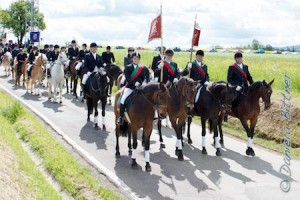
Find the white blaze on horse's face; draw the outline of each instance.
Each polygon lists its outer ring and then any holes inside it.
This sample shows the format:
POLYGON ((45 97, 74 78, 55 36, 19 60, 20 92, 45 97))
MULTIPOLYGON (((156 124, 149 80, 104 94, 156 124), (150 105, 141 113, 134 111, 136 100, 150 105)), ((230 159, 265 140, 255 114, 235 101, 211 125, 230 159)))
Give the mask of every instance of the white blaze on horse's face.
POLYGON ((67 56, 65 52, 61 52, 59 55, 59 58, 58 58, 63 65, 67 65, 68 64, 68 60, 67 56))

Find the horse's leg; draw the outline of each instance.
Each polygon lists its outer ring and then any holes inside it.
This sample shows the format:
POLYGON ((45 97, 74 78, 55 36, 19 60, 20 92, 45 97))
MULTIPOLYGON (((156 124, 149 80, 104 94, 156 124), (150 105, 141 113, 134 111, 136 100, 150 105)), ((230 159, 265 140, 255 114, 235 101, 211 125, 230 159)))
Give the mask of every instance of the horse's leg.
POLYGON ((129 156, 132 156, 132 150, 131 139, 131 135, 130 128, 128 128, 128 130, 126 131, 128 131, 127 135, 128 139, 128 152, 129 156))
POLYGON ((102 109, 102 130, 105 131, 106 131, 105 120, 105 109, 107 101, 107 99, 105 96, 104 99, 103 97, 101 101, 102 109))
MULTIPOLYGON (((116 145, 115 149, 116 151, 115 156, 116 158, 120 158, 121 156, 120 157, 119 146, 119 140, 120 130, 120 126, 116 125, 115 133, 116 135, 116 145)), ((89 116, 88 117, 89 119, 89 116)))
POLYGON ((62 83, 59 83, 60 94, 58 95, 60 95, 60 99, 59 103, 62 103, 62 83))
POLYGON ((165 148, 165 145, 163 140, 161 128, 162 128, 162 122, 160 118, 159 117, 158 115, 157 129, 158 127, 159 136, 160 140, 159 138, 160 144, 160 148, 165 148))
POLYGON ((69 92, 69 87, 68 82, 68 78, 66 78, 66 83, 67 95, 69 92))
MULTIPOLYGON (((247 146, 246 154, 249 155, 253 154, 252 153, 252 152, 255 153, 254 152, 252 148, 252 146, 253 136, 249 127, 246 119, 240 119, 241 122, 247 134, 248 139, 247 146)), ((252 155, 254 156, 256 154, 252 155)))
POLYGON ((207 152, 205 145, 206 141, 205 143, 206 129, 206 119, 203 117, 201 117, 202 132, 202 154, 205 154, 206 156, 207 152))
POLYGON ((97 109, 98 105, 98 102, 96 100, 92 99, 93 103, 93 107, 95 111, 94 116, 94 127, 97 131, 98 129, 98 107, 97 109))
POLYGON ((109 85, 109 95, 108 100, 109 98, 109 103, 107 104, 111 105, 112 104, 111 100, 112 90, 113 85, 113 81, 111 81, 111 83, 109 85))
POLYGON ((144 126, 145 134, 145 160, 146 164, 145 168, 146 172, 151 172, 150 159, 150 151, 149 153, 150 145, 150 139, 152 128, 152 122, 151 124, 147 124, 149 125, 145 128, 144 126))
POLYGON ((90 122, 90 117, 92 106, 91 105, 92 103, 90 98, 88 97, 86 100, 87 108, 87 112, 88 110, 87 115, 87 122, 90 122))
POLYGON ((184 160, 182 150, 182 127, 178 125, 181 124, 177 122, 177 119, 171 118, 169 119, 171 119, 172 127, 174 128, 176 135, 177 139, 176 144, 175 154, 177 155, 179 161, 180 161, 184 160))
POLYGON ((145 144, 145 132, 143 128, 142 139, 142 145, 144 148, 145 144))
POLYGON ((77 90, 78 78, 75 77, 74 80, 74 86, 73 93, 76 99, 78 99, 77 90))
POLYGON ((132 169, 137 170, 138 168, 137 161, 136 163, 137 145, 138 147, 137 138, 137 130, 135 129, 130 132, 132 133, 133 145, 132 155, 131 157, 132 161, 131 165, 132 169))
POLYGON ((223 115, 220 115, 218 121, 218 129, 220 136, 220 143, 222 146, 223 148, 224 146, 224 141, 222 127, 223 115))
POLYGON ((190 135, 190 128, 192 121, 192 116, 190 115, 188 115, 188 127, 187 131, 188 143, 191 144, 192 144, 192 141, 190 135))
POLYGON ((250 139, 248 136, 248 145, 250 148, 250 154, 251 156, 255 156, 255 153, 253 149, 253 143, 254 131, 257 121, 257 116, 255 117, 254 118, 250 120, 250 134, 251 132, 250 139))
POLYGON ((218 130, 217 125, 218 119, 215 119, 211 120, 211 125, 209 126, 212 126, 214 133, 215 146, 216 150, 216 155, 218 156, 222 156, 220 149, 221 149, 220 140, 218 136, 218 130))

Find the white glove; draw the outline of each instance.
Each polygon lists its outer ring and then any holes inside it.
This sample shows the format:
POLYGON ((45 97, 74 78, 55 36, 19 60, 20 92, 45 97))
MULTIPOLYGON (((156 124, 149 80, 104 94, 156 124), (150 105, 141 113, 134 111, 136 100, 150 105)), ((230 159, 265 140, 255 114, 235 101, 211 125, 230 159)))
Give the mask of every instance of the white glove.
POLYGON ((102 65, 105 67, 108 65, 105 63, 102 65))
POLYGON ((192 66, 192 63, 190 61, 187 66, 188 70, 191 70, 192 66))
POLYGON ((89 76, 92 74, 89 70, 87 73, 88 77, 89 76))
POLYGON ((107 78, 107 83, 111 82, 110 81, 110 78, 108 76, 107 78))
POLYGON ((243 88, 241 86, 237 86, 236 89, 236 91, 239 91, 243 88))
POLYGON ((208 81, 205 81, 204 85, 206 86, 210 83, 208 81))
POLYGON ((73 59, 76 59, 76 57, 73 57, 73 59))
POLYGON ((164 63, 162 61, 158 66, 159 69, 162 69, 164 67, 164 63))
POLYGON ((116 65, 116 62, 113 62, 114 65, 116 65))
POLYGON ((179 81, 177 78, 174 78, 173 82, 176 83, 179 81))
POLYGON ((137 82, 135 84, 136 87, 140 86, 140 84, 141 83, 137 82))

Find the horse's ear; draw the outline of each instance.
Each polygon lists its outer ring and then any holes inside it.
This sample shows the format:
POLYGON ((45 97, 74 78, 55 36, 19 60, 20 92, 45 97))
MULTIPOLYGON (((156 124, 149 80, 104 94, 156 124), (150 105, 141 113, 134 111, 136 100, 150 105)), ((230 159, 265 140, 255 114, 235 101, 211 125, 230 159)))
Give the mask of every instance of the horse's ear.
POLYGON ((268 84, 271 85, 274 83, 274 79, 268 84))
POLYGON ((161 81, 159 85, 160 90, 163 90, 164 92, 164 88, 165 88, 163 83, 161 81))
POLYGON ((262 83, 264 84, 262 85, 266 85, 266 83, 264 79, 262 83))
POLYGON ((229 86, 228 81, 226 84, 227 89, 229 86))

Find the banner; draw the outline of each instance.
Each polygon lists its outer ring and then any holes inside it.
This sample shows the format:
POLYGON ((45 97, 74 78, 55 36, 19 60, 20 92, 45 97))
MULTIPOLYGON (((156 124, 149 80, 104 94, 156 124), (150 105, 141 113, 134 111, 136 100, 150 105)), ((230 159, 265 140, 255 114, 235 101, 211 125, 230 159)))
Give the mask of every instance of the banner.
POLYGON ((157 16, 151 23, 150 31, 149 33, 148 42, 149 42, 154 39, 160 39, 162 37, 161 34, 161 15, 157 16))
POLYGON ((39 42, 40 38, 40 32, 30 32, 30 41, 33 42, 39 42))
POLYGON ((201 31, 197 23, 194 29, 193 38, 192 42, 193 46, 198 46, 199 44, 200 35, 201 31))

